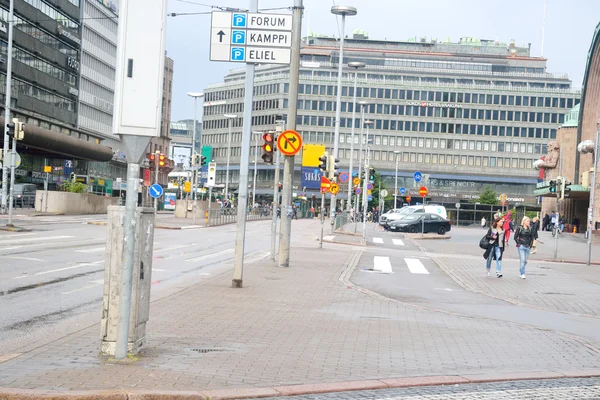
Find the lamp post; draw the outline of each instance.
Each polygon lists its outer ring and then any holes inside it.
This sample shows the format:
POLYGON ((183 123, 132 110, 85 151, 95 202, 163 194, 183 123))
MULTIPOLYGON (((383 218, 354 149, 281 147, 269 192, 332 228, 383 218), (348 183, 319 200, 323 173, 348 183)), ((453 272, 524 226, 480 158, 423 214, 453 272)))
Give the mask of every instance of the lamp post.
MULTIPOLYGON (((360 101, 357 103, 361 105, 361 121, 360 128, 361 126, 359 141, 359 148, 358 171, 358 177, 363 181, 362 172, 362 151, 363 137, 365 117, 364 107, 370 103, 366 101, 360 101)), ((354 232, 357 233, 357 223, 359 212, 359 197, 360 196, 356 195, 355 202, 355 228, 354 232)))
POLYGON ((230 157, 231 152, 232 132, 232 120, 238 116, 234 114, 224 114, 224 117, 228 119, 228 148, 227 152, 226 171, 226 178, 225 183, 224 198, 228 200, 229 179, 230 157))
POLYGON ((355 70, 354 77, 353 107, 352 112, 351 144, 350 149, 349 174, 350 180, 348 186, 348 195, 347 208, 349 212, 352 207, 351 202, 352 194, 353 164, 354 137, 355 127, 356 100, 357 94, 357 74, 358 69, 363 68, 367 65, 363 62, 351 62, 347 65, 351 68, 355 70))
MULTIPOLYGON (((335 5, 331 8, 331 13, 335 15, 342 15, 340 38, 340 48, 338 64, 338 71, 336 105, 335 125, 334 134, 334 142, 333 157, 334 159, 338 158, 339 142, 339 135, 341 115, 341 100, 342 84, 343 56, 345 33, 345 22, 346 16, 353 16, 357 14, 357 9, 349 6, 335 5)), ((330 219, 332 223, 332 230, 336 212, 336 195, 332 194, 331 198, 330 213, 330 219)))
POLYGON ((254 131, 252 133, 259 136, 257 136, 255 142, 254 161, 254 168, 253 183, 252 202, 252 206, 254 210, 255 204, 256 182, 257 178, 257 165, 258 147, 258 143, 260 139, 262 132, 254 131))
POLYGON ((588 256, 586 264, 589 266, 591 264, 592 242, 592 236, 594 216, 594 204, 595 198, 594 194, 596 187, 596 174, 598 163, 598 153, 600 150, 600 121, 597 125, 596 141, 587 140, 582 142, 577 146, 577 150, 582 154, 593 152, 593 162, 592 167, 593 171, 592 178, 590 185, 589 206, 588 213, 587 242, 588 246, 588 256))
POLYGON ((367 190, 368 184, 367 173, 367 169, 370 163, 370 155, 369 148, 370 150, 369 141, 369 127, 374 121, 368 120, 362 123, 367 127, 367 144, 365 164, 365 176, 363 180, 363 189, 362 193, 363 197, 362 196, 363 206, 363 240, 366 240, 366 220, 368 204, 367 197, 367 190))
MULTIPOLYGON (((189 92, 187 95, 194 98, 194 117, 193 126, 192 141, 191 162, 191 166, 194 167, 195 165, 196 141, 197 131, 197 102, 198 98, 204 98, 204 93, 189 92)), ((195 168, 193 173, 192 190, 192 198, 195 206, 196 198, 197 200, 196 185, 198 172, 195 168)))
POLYGON ((398 168, 399 162, 398 155, 402 152, 398 151, 394 151, 395 157, 396 158, 395 163, 395 180, 394 199, 394 209, 397 208, 397 202, 398 184, 398 180, 397 182, 398 176, 398 168))

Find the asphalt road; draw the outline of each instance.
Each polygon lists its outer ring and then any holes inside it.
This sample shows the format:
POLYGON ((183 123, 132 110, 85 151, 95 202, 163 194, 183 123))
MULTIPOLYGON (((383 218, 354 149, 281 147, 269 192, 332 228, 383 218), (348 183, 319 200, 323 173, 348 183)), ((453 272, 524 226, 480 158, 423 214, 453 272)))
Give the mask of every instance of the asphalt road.
MULTIPOLYGON (((107 226, 88 225, 87 221, 100 219, 96 217, 38 217, 30 220, 23 217, 19 222, 28 224, 32 231, 20 233, 0 231, 0 353, 22 346, 50 340, 54 337, 74 331, 100 320, 102 305, 107 226)), ((157 299, 213 276, 232 269, 235 243, 235 224, 220 227, 182 230, 156 230, 152 271, 152 300, 157 299)), ((270 249, 270 221, 248 222, 245 245, 246 265, 268 257, 270 249)), ((306 221, 294 221, 293 241, 309 240, 314 244, 314 232, 304 235, 302 226, 306 221)))

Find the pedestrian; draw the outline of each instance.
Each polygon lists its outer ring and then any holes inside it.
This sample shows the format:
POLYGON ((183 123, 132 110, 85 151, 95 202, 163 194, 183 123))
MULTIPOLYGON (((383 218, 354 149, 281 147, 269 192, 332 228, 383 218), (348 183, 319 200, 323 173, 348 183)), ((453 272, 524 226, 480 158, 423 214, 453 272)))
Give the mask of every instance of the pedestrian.
POLYGON ((549 229, 547 230, 552 230, 559 227, 559 216, 557 212, 556 211, 552 211, 552 214, 550 220, 549 229))
POLYGON ((550 222, 550 217, 546 212, 545 214, 542 221, 542 230, 549 231, 548 226, 550 222))
POLYGON ((559 222, 560 233, 563 233, 565 228, 565 225, 566 221, 564 215, 560 217, 559 222))
POLYGON ((520 279, 526 279, 525 274, 525 269, 533 242, 534 238, 532 230, 530 226, 531 222, 529 217, 526 216, 522 218, 521 226, 518 227, 514 237, 515 242, 517 243, 520 261, 520 279))
POLYGON ((481 227, 484 228, 485 228, 486 224, 486 220, 485 217, 482 217, 481 222, 481 227))
POLYGON ((576 225, 576 232, 579 233, 580 231, 580 222, 581 222, 579 217, 575 217, 576 222, 575 227, 576 225))
POLYGON ((510 238, 510 233, 515 231, 514 230, 514 225, 512 219, 512 212, 509 211, 504 219, 504 224, 502 228, 503 228, 505 232, 506 240, 507 242, 510 238))
POLYGON ((534 217, 532 221, 532 231, 534 239, 533 241, 531 254, 535 254, 537 250, 537 246, 538 234, 540 226, 540 221, 538 217, 534 217))
POLYGON ((487 276, 491 275, 490 271, 492 260, 496 259, 496 274, 497 278, 501 278, 503 275, 501 271, 502 265, 502 257, 504 250, 506 241, 505 232, 503 228, 505 221, 503 217, 494 221, 492 225, 488 230, 486 237, 488 239, 489 245, 485 252, 487 276))
POLYGON ((494 214, 493 218, 495 219, 493 220, 500 219, 502 217, 502 213, 500 209, 498 209, 496 214, 494 214))
POLYGON ((297 208, 295 204, 293 204, 292 209, 292 219, 297 219, 295 220, 299 219, 297 217, 297 208))

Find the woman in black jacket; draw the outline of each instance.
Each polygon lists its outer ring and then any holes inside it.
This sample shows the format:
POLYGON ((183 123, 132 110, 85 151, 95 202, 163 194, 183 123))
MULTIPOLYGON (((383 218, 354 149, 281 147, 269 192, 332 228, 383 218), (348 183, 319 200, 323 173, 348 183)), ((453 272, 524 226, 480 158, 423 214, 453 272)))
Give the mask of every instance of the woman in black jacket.
POLYGON ((525 279, 525 269, 530 252, 531 246, 533 245, 534 237, 534 233, 530 225, 531 222, 529 217, 525 216, 522 220, 521 226, 517 228, 514 237, 515 242, 517 243, 520 261, 520 275, 521 279, 525 279))

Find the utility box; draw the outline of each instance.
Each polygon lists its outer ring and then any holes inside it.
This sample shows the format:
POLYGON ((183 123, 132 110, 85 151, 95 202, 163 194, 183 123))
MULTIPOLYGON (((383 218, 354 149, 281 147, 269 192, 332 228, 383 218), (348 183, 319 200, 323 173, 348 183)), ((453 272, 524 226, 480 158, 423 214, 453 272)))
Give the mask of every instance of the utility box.
MULTIPOLYGON (((136 240, 132 284, 131 306, 128 345, 128 354, 136 354, 145 345, 146 325, 149 319, 149 312, 151 288, 151 281, 155 212, 153 208, 137 207, 136 212, 136 225, 135 236, 136 240)), ((115 355, 116 338, 123 257, 124 239, 124 228, 123 224, 125 213, 125 206, 108 206, 108 229, 105 256, 104 290, 101 329, 102 342, 101 351, 103 355, 115 355)))

